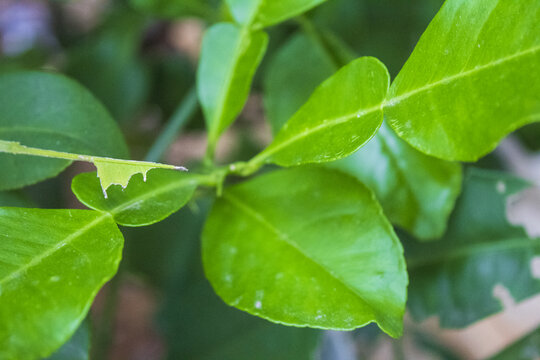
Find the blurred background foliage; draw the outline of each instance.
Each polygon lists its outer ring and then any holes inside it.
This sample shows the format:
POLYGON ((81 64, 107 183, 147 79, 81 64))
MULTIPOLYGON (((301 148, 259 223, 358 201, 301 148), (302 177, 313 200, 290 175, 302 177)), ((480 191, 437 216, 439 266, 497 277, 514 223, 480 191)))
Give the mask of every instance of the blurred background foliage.
MULTIPOLYGON (((99 295, 89 320, 52 359, 86 359, 91 336, 94 359, 198 359, 202 360, 285 359, 449 359, 460 358, 427 331, 413 327, 403 339, 392 342, 372 326, 348 333, 327 332, 278 326, 226 306, 213 292, 203 273, 199 253, 199 235, 210 202, 208 194, 201 192, 190 205, 161 223, 143 228, 123 230, 126 240, 123 266, 119 274, 99 295)), ((135 159, 142 159, 159 133, 174 118, 180 104, 193 89, 202 32, 209 24, 231 18, 222 2, 210 0, 80 0, 76 1, 0 0, 0 72, 28 69, 57 71, 76 79, 100 99, 123 129, 135 159)), ((380 58, 394 78, 413 49, 421 34, 442 4, 442 0, 331 0, 304 15, 269 29, 270 39, 268 50, 255 78, 251 95, 238 123, 226 134, 220 144, 218 160, 249 158, 272 137, 265 116, 284 122, 304 100, 307 92, 352 58, 369 55, 380 58), (301 89, 288 92, 287 82, 296 83, 301 89)), ((50 208, 80 207, 69 191, 70 179, 86 167, 77 164, 59 177, 2 197, 2 206, 36 206, 50 208)), ((162 160, 173 163, 196 164, 202 158, 205 146, 204 123, 201 112, 196 106, 193 116, 162 160)), ((538 334, 533 334, 499 355, 498 359, 531 359, 539 356, 538 334)), ((540 123, 523 128, 516 133, 528 150, 540 150, 540 123)), ((502 168, 501 159, 492 155, 480 161, 483 167, 502 168)))

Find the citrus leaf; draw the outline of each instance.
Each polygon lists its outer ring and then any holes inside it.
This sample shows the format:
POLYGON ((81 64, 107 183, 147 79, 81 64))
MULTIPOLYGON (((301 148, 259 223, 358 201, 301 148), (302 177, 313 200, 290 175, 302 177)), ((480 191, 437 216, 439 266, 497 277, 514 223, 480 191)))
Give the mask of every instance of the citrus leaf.
POLYGON ((202 106, 206 121, 210 146, 214 146, 220 135, 235 119, 243 108, 248 96, 253 76, 263 56, 267 46, 268 38, 267 34, 261 31, 251 32, 229 23, 219 23, 208 29, 204 36, 201 52, 201 57, 197 75, 197 87, 199 99, 202 106))
POLYGON ((90 334, 89 323, 88 321, 84 321, 73 335, 69 340, 69 341, 62 345, 62 347, 56 351, 49 357, 45 360, 89 360, 90 344, 90 334))
POLYGON ((499 0, 447 0, 421 38, 412 54, 392 85, 385 108, 385 114, 390 124, 399 135, 417 149, 428 154, 449 160, 474 161, 491 151, 503 137, 521 126, 540 120, 540 26, 540 2, 536 0, 508 1, 499 0))
POLYGON ((218 295, 228 304, 271 321, 288 325, 344 330, 357 328, 375 321, 389 336, 401 336, 406 294, 407 278, 401 245, 371 192, 355 179, 337 171, 320 168, 296 168, 272 172, 225 190, 222 197, 217 200, 209 216, 203 232, 203 262, 206 274, 218 295))
POLYGON ((353 61, 321 84, 314 92, 309 99, 287 122, 269 146, 249 162, 253 165, 257 165, 265 163, 273 163, 283 166, 292 166, 308 163, 318 163, 336 160, 349 155, 357 150, 374 136, 383 121, 382 104, 387 92, 389 84, 389 75, 384 65, 374 58, 364 57, 353 61))
POLYGON ((462 177, 461 166, 457 163, 453 163, 428 156, 416 150, 399 138, 385 122, 372 140, 364 147, 352 155, 329 165, 356 177, 373 190, 390 220, 408 231, 417 237, 425 240, 438 238, 444 234, 447 222, 461 189, 462 177))
POLYGON ((72 181, 72 190, 81 202, 92 209, 105 211, 111 214, 117 223, 126 226, 144 226, 159 222, 178 210, 187 203, 192 196, 197 185, 197 178, 188 174, 171 171, 157 169, 150 172, 145 180, 141 175, 133 177, 126 189, 116 185, 108 190, 108 197, 104 198, 99 180, 95 173, 85 173, 77 175, 72 181))
POLYGON ((322 3, 327 0, 282 0, 278 1, 270 0, 226 0, 230 10, 237 22, 245 26, 249 26, 253 28, 258 29, 273 25, 298 15, 322 3))
POLYGON ((36 359, 48 356, 66 342, 75 331, 86 315, 97 292, 116 272, 122 253, 123 239, 110 214, 84 210, 55 210, 8 208, 0 208, 0 359, 36 359))
POLYGON ((102 190, 104 196, 107 197, 107 189, 112 185, 119 185, 123 188, 126 188, 132 176, 139 173, 143 175, 143 180, 146 181, 146 175, 149 170, 157 168, 176 170, 188 170, 183 167, 149 162, 126 160, 76 154, 43 149, 34 148, 25 146, 17 142, 4 141, 0 140, 0 153, 31 155, 43 157, 81 161, 93 163, 96 167, 102 190))
POLYGON ((404 241, 410 278, 408 307, 412 315, 419 320, 437 314, 443 327, 462 327, 502 310, 503 306, 497 295, 497 288, 506 290, 515 302, 537 294, 540 290, 540 281, 534 278, 531 272, 531 260, 540 254, 540 238, 529 238, 523 228, 510 225, 506 217, 506 202, 508 197, 528 186, 525 181, 503 173, 471 168, 466 174, 463 192, 451 217, 446 235, 440 240, 429 244, 421 244, 415 241, 404 241))
MULTIPOLYGON (((12 72, 0 76, 0 140, 21 142, 27 145, 61 151, 81 153, 86 155, 107 156, 122 158, 128 157, 128 151, 120 130, 100 103, 86 90, 72 80, 57 74, 37 72, 12 72)), ((71 163, 69 161, 53 159, 40 159, 23 156, 16 157, 8 154, 0 154, 0 190, 20 188, 56 175, 71 163)))

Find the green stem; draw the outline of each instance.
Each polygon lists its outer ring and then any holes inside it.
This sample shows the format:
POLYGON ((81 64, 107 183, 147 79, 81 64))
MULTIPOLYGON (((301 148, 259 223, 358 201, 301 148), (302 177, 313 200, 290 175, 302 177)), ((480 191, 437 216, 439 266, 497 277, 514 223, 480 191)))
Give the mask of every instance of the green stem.
POLYGON ((145 160, 155 162, 159 161, 178 135, 181 130, 194 115, 198 105, 196 89, 194 85, 190 90, 178 107, 162 132, 152 146, 145 158, 145 160))

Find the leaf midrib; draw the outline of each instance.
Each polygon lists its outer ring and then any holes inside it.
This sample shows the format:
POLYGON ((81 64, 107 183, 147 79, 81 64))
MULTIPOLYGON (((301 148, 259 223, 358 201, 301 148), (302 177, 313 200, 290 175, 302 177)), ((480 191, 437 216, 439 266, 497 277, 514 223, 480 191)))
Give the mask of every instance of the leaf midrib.
POLYGON ((535 238, 531 239, 526 237, 519 237, 491 242, 485 242, 473 244, 472 245, 466 244, 462 246, 456 246, 451 249, 443 249, 438 254, 427 257, 423 256, 417 256, 407 259, 407 269, 415 269, 427 266, 453 261, 472 256, 477 254, 509 250, 515 249, 526 248, 533 246, 540 246, 540 238, 535 238))
POLYGON ((31 261, 23 265, 0 280, 0 286, 11 280, 17 277, 22 273, 33 267, 37 266, 38 264, 46 258, 53 255, 57 251, 68 245, 82 235, 105 220, 108 217, 112 219, 111 215, 109 213, 101 212, 99 216, 75 232, 69 235, 65 238, 50 248, 35 257, 33 257, 31 261))
POLYGON ((336 275, 322 264, 321 264, 307 254, 295 244, 289 240, 287 235, 283 233, 264 217, 264 215, 240 200, 240 199, 234 196, 230 192, 221 197, 226 201, 263 225, 278 237, 282 241, 293 248, 304 257, 328 274, 350 292, 361 300, 371 311, 377 317, 377 312, 373 309, 367 300, 354 289, 349 286, 346 282, 336 275))
MULTIPOLYGON (((267 150, 254 157, 250 162, 253 163, 259 163, 264 162, 274 154, 296 142, 321 131, 325 131, 330 128, 340 125, 348 121, 352 118, 357 118, 357 120, 361 120, 366 116, 374 112, 382 110, 382 103, 378 105, 364 110, 355 111, 354 113, 347 114, 338 118, 322 120, 321 124, 314 127, 311 127, 302 132, 297 134, 277 145, 273 147, 268 147, 267 150), (360 113, 360 117, 356 116, 360 113)), ((372 135, 373 137, 376 132, 372 135)))
POLYGON ((441 79, 400 95, 387 99, 384 104, 384 107, 392 107, 397 105, 403 101, 419 93, 430 90, 441 85, 446 85, 451 82, 478 72, 495 67, 520 57, 535 53, 540 50, 540 46, 535 46, 531 48, 490 62, 473 68, 469 70, 452 75, 441 79))

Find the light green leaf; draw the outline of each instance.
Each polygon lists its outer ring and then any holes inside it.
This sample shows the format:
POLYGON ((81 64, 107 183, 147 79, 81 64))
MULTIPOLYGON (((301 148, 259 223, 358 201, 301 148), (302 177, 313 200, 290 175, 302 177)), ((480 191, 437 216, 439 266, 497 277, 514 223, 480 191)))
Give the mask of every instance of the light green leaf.
POLYGON ((17 142, 4 141, 0 140, 0 153, 19 154, 61 159, 90 162, 96 166, 98 175, 102 189, 103 195, 107 198, 107 189, 112 185, 119 185, 123 188, 126 188, 132 176, 139 173, 143 175, 143 180, 146 181, 146 175, 149 170, 157 168, 176 170, 188 170, 183 167, 149 162, 117 159, 69 153, 43 149, 34 148, 25 146, 17 142))
POLYGON ((262 152, 249 162, 253 165, 259 165, 265 163, 273 163, 283 166, 292 166, 307 163, 318 163, 336 160, 349 155, 357 150, 373 137, 383 120, 382 103, 386 95, 389 84, 389 75, 384 65, 374 58, 364 57, 350 63, 324 82, 316 89, 307 102, 297 111, 276 136, 273 142, 262 152))
POLYGON ((531 275, 531 260, 540 254, 540 238, 528 238, 523 228, 510 225, 506 217, 506 203, 508 196, 517 192, 527 186, 525 182, 512 176, 491 171, 471 169, 466 173, 463 192, 449 223, 447 232, 441 240, 428 244, 421 244, 415 241, 404 241, 410 278, 408 309, 415 318, 422 319, 432 315, 438 315, 442 326, 451 327, 462 327, 487 316, 502 310, 501 300, 497 298, 497 291, 507 291, 516 302, 538 293, 540 289, 540 281, 531 275))
POLYGON ((344 330, 353 329, 375 321, 390 336, 397 337, 402 334, 402 319, 405 305, 407 278, 401 245, 371 192, 355 179, 337 171, 319 168, 297 168, 273 172, 225 190, 223 196, 216 201, 207 221, 203 234, 203 262, 206 274, 218 295, 228 304, 271 321, 288 325, 344 330))
MULTIPOLYGON (((170 266, 163 307, 160 313, 159 322, 162 326, 163 333, 168 341, 168 359, 211 360, 274 360, 278 359, 313 360, 315 352, 321 332, 316 330, 283 326, 255 317, 224 304, 212 289, 205 277, 200 258, 200 235, 208 206, 203 202, 196 213, 186 208, 174 215, 175 222, 163 222, 156 224, 157 232, 163 236, 159 239, 171 243, 159 261, 170 266)), ((157 237, 147 228, 140 228, 143 232, 147 231, 146 237, 140 241, 149 244, 148 240, 157 237)))
POLYGON ((282 0, 278 1, 272 0, 226 0, 231 12, 238 23, 258 29, 273 25, 298 15, 322 3, 327 0, 282 0))
POLYGON ((49 357, 45 360, 89 360, 90 344, 90 334, 89 323, 88 321, 84 321, 73 335, 68 342, 67 342, 59 349, 49 357))
POLYGON ((387 124, 383 123, 379 131, 369 143, 353 155, 329 165, 356 177, 374 191, 386 214, 393 223, 402 227, 420 239, 434 239, 443 236, 448 219, 461 189, 462 175, 460 164, 443 161, 426 155, 414 149, 398 137, 387 124))
POLYGON ((192 196, 197 185, 197 178, 188 174, 158 169, 150 172, 145 180, 142 176, 134 176, 125 189, 117 185, 108 190, 108 199, 103 196, 100 182, 95 173, 85 173, 77 175, 72 181, 72 190, 81 202, 92 209, 105 211, 111 214, 117 223, 126 226, 144 226, 159 222, 178 210, 187 203, 192 196))
POLYGON ((253 76, 263 56, 267 46, 268 38, 267 34, 261 31, 251 32, 229 23, 220 23, 213 26, 205 33, 201 51, 201 57, 197 75, 197 88, 199 97, 204 113, 208 130, 209 146, 213 147, 221 134, 235 119, 241 111, 247 99, 253 76))
POLYGON ((308 100, 310 95, 319 84, 338 70, 324 50, 309 38, 302 34, 297 34, 288 41, 272 58, 266 69, 264 80, 264 104, 267 116, 274 134, 277 134, 290 117, 308 100))
MULTIPOLYGON (((115 123, 103 107, 89 92, 73 81, 58 74, 35 72, 15 72, 0 75, 0 140, 15 141, 31 146, 90 155, 124 158, 128 157, 128 151, 120 131, 115 123)), ((69 165, 70 161, 0 154, 0 190, 20 188, 56 175, 69 165)))
POLYGON ((0 208, 0 359, 37 359, 49 355, 69 339, 86 315, 97 292, 116 272, 122 253, 123 239, 110 214, 83 210, 53 210, 10 208, 0 208))
POLYGON ((450 160, 474 161, 491 151, 504 136, 523 125, 540 120, 540 26, 540 2, 536 0, 506 1, 501 0, 447 0, 424 34, 407 62, 392 85, 384 111, 389 122, 399 135, 417 149, 431 155, 450 160))

